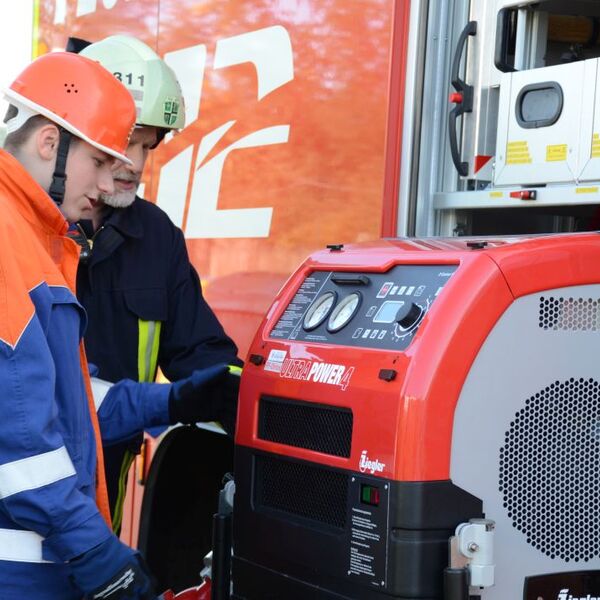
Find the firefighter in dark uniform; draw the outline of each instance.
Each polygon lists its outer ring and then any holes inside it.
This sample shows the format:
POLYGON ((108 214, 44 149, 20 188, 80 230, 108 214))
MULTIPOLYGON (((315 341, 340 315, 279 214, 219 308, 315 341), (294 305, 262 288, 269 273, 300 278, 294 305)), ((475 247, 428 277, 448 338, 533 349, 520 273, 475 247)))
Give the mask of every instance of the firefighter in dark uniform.
MULTIPOLYGON (((119 78, 133 95, 137 110, 137 122, 126 154, 134 164, 114 171, 115 194, 94 205, 93 220, 79 223, 79 238, 84 248, 77 278, 77 296, 89 315, 85 342, 88 360, 98 368, 98 378, 113 382, 126 378, 146 382, 154 381, 159 367, 170 381, 186 378, 196 369, 222 363, 233 365, 231 378, 239 382, 240 361, 237 357, 237 349, 202 296, 199 277, 189 260, 183 234, 159 207, 135 195, 148 153, 157 146, 169 130, 180 129, 184 124, 184 105, 180 87, 171 69, 145 44, 130 36, 116 35, 86 47, 80 53, 99 62, 119 78)), ((104 448, 108 490, 115 531, 120 530, 127 473, 144 437, 141 431, 133 440, 104 448)), ((237 386, 225 385, 229 392, 213 402, 207 402, 205 421, 219 421, 229 434, 234 432, 237 402, 237 386)))

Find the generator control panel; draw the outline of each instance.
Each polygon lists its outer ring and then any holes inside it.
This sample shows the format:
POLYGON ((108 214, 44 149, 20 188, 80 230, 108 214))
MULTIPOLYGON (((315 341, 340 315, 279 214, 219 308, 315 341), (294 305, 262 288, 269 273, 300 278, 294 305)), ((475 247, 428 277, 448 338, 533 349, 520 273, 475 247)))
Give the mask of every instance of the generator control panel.
POLYGON ((432 304, 456 269, 458 265, 397 265, 385 273, 314 271, 307 276, 270 333, 270 338, 323 343, 348 346, 400 350, 407 348, 432 304))

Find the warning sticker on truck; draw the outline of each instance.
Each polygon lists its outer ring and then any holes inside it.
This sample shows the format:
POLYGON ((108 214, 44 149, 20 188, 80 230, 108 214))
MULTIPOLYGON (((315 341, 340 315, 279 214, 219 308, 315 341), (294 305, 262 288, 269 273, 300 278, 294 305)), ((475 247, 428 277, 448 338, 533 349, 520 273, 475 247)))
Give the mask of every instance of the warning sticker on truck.
POLYGON ((560 144, 556 145, 550 145, 546 146, 546 162, 561 162, 567 160, 568 148, 568 144, 560 144))
POLYGON ((532 158, 529 151, 529 147, 527 141, 514 141, 509 143, 508 141, 506 153, 506 164, 512 165, 519 164, 532 164, 532 158))

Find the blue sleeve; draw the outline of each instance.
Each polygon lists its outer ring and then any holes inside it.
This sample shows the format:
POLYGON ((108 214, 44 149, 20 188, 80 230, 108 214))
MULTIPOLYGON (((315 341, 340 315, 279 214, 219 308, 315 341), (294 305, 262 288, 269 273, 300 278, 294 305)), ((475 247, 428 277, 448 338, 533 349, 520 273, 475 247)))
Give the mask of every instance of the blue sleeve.
POLYGON ((237 346, 227 334, 203 296, 200 280, 196 271, 190 262, 182 232, 178 228, 174 228, 170 263, 173 267, 168 282, 168 318, 162 327, 158 363, 166 377, 171 381, 175 381, 190 376, 194 370, 220 364, 242 366, 242 362, 237 356, 237 346))
POLYGON ((79 362, 77 342, 61 366, 61 374, 68 372, 75 378, 67 382, 58 380, 55 359, 38 316, 34 313, 15 343, 0 339, 0 527, 33 531, 43 538, 41 545, 44 559, 66 561, 85 552, 110 536, 111 532, 98 511, 95 501, 95 453, 89 439, 91 424, 79 362), (68 387, 72 391, 68 397, 69 413, 65 412, 60 393, 68 387), (78 430, 80 441, 64 435, 78 430))
POLYGON ((104 398, 95 398, 103 443, 108 445, 124 441, 139 433, 145 429, 169 424, 169 414, 168 401, 171 385, 167 384, 137 383, 131 380, 123 380, 107 388, 104 398))

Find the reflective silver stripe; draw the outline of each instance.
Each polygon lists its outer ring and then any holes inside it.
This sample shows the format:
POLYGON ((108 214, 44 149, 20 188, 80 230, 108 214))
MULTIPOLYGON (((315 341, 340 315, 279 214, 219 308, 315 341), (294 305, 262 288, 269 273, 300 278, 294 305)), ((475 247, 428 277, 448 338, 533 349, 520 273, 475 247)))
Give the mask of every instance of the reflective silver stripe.
POLYGON ((51 562, 42 559, 42 543, 44 538, 33 532, 29 531, 0 529, 0 560, 23 562, 29 562, 42 563, 51 562))
POLYGON ((99 410, 102 403, 108 392, 113 385, 113 384, 109 382, 95 377, 91 377, 91 384, 95 407, 97 412, 99 410))
POLYGON ((75 470, 66 448, 64 446, 52 451, 0 465, 0 499, 6 498, 14 494, 28 490, 35 489, 55 482, 76 474, 75 470))

